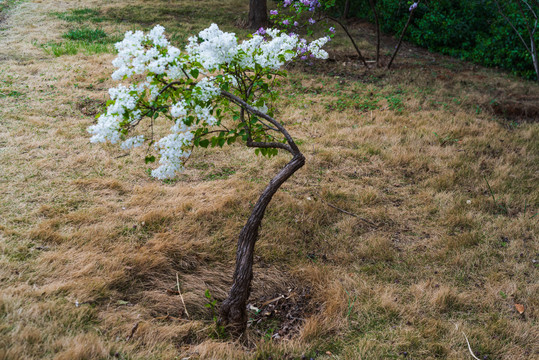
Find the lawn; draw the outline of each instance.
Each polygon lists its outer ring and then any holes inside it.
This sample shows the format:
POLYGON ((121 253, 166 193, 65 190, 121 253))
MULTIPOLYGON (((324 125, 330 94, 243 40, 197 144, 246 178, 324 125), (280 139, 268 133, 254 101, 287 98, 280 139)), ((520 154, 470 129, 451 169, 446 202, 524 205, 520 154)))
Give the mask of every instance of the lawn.
MULTIPOLYGON (((284 153, 267 160, 239 143, 220 149, 196 149, 185 171, 176 180, 163 182, 149 177, 144 148, 127 153, 117 146, 90 144, 87 130, 105 104, 112 81, 114 45, 125 31, 163 25, 177 46, 213 22, 245 38, 248 1, 89 0, 7 1, 0 9, 0 359, 468 359, 471 351, 480 359, 539 359, 539 85, 493 69, 487 69, 405 44, 391 71, 364 68, 341 32, 330 46, 329 60, 289 66, 289 76, 282 81, 276 117, 285 124, 306 157, 306 165, 283 186, 268 208, 257 244, 249 327, 243 339, 228 338, 214 322, 214 313, 231 285, 237 236, 261 190, 288 159, 284 153)), ((355 21, 350 25, 364 54, 373 60, 375 51, 372 25, 355 21)), ((397 40, 388 36, 384 40, 383 58, 386 62, 397 40)))

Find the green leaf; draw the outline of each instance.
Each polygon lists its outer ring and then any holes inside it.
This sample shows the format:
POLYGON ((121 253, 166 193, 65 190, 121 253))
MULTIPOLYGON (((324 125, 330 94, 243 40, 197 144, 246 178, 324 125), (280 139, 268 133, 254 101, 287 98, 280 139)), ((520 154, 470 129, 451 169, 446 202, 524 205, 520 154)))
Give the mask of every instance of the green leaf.
POLYGON ((204 147, 202 148, 207 148, 210 142, 208 139, 204 139, 199 141, 199 146, 204 147))
POLYGON ((196 79, 197 77, 198 79, 199 74, 199 70, 197 69, 192 69, 190 72, 191 76, 196 79))
POLYGON ((145 157, 145 162, 146 164, 155 162, 156 159, 154 155, 149 155, 145 157))

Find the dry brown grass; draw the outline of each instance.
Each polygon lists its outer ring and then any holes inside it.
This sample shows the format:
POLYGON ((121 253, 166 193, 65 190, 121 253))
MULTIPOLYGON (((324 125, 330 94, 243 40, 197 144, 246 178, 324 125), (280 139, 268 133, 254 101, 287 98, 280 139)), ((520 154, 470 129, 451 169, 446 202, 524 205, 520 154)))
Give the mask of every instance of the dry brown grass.
MULTIPOLYGON (((304 314, 305 320, 291 340, 270 341, 252 330, 246 343, 218 339, 204 293, 207 288, 215 299, 223 300, 230 285, 236 238, 261 188, 287 159, 283 154, 272 160, 258 158, 239 144, 220 150, 195 151, 188 170, 172 185, 148 178, 141 151, 125 157, 117 147, 89 145, 86 129, 93 121, 94 107, 105 100, 113 54, 52 57, 39 47, 74 26, 50 14, 78 8, 100 8, 106 19, 95 25, 115 35, 137 25, 114 21, 126 6, 141 6, 131 19, 149 16, 147 27, 155 20, 179 33, 177 41, 208 24, 216 13, 203 14, 215 1, 112 1, 35 1, 22 2, 8 12, 0 38, 0 92, 20 95, 0 98, 0 359, 171 359, 175 358, 240 359, 296 358, 351 359, 413 358, 467 359, 467 343, 455 324, 466 333, 476 355, 490 359, 531 359, 539 356, 538 217, 539 123, 516 119, 525 113, 499 109, 520 99, 531 107, 539 91, 537 85, 407 46, 392 72, 359 69, 339 38, 333 61, 293 69, 283 86, 283 97, 277 105, 280 116, 305 152, 308 164, 279 191, 267 212, 258 246, 252 302, 256 305, 275 294, 309 288, 310 298, 304 314), (178 272, 189 320, 175 290, 178 272), (353 217, 329 207, 327 203, 361 216, 353 217), (138 328, 131 340, 125 340, 137 322, 138 328), (521 316, 514 307, 516 303, 526 306, 521 316), (145 9, 156 4, 160 10, 150 14, 145 9)), ((230 24, 246 15, 245 1, 228 1, 216 21, 230 24)), ((269 321, 259 326, 261 332, 279 329, 279 322, 269 321)), ((372 56, 372 43, 360 40, 372 56)))

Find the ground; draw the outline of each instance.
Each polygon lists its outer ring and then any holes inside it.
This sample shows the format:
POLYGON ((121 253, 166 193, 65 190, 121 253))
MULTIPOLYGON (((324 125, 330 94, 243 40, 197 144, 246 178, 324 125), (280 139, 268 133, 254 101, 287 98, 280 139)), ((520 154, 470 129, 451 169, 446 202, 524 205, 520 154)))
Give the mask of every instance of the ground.
MULTIPOLYGON (((284 185, 268 208, 257 246, 249 331, 241 340, 229 339, 212 318, 230 286, 237 236, 262 188, 287 160, 286 154, 267 160, 239 143, 222 149, 196 149, 185 171, 176 181, 160 182, 148 176, 144 149, 127 154, 115 146, 90 145, 87 130, 107 100, 115 41, 128 29, 148 29, 160 22, 177 45, 212 22, 245 37, 246 1, 85 0, 7 1, 0 8, 0 359, 387 359, 471 359, 469 347, 479 359, 531 359, 539 357, 539 245, 538 241, 539 177, 539 86, 506 73, 439 56, 405 44, 391 71, 361 67, 342 33, 331 46, 329 61, 291 67, 289 76, 282 83, 277 115, 298 142, 307 159, 306 166, 284 185)), ((372 26, 354 22, 352 30, 368 59, 374 59, 372 26)), ((384 62, 396 43, 390 36, 384 38, 384 62)))

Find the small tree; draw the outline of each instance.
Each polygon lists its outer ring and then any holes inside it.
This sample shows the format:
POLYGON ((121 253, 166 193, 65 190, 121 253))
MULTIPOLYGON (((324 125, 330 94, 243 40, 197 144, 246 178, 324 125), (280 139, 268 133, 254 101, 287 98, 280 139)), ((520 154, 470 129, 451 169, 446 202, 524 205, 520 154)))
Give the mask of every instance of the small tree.
POLYGON ((498 0, 494 0, 499 12, 505 20, 511 27, 524 45, 532 60, 538 83, 539 81, 539 60, 538 56, 536 34, 539 24, 539 0, 509 0, 506 5, 501 5, 498 0), (526 41, 519 30, 517 28, 518 25, 516 21, 511 21, 510 16, 511 11, 509 9, 508 5, 515 5, 515 2, 518 10, 518 14, 522 17, 522 21, 526 32, 529 39, 526 41))
MULTIPOLYGON (((274 119, 271 104, 279 94, 273 87, 275 78, 286 75, 282 68, 285 64, 306 53, 316 58, 327 58, 327 53, 321 49, 328 39, 321 38, 310 43, 300 40, 297 35, 288 35, 273 29, 266 30, 264 34, 257 34, 239 44, 235 34, 223 32, 214 24, 190 39, 185 53, 170 45, 164 34, 164 27, 157 26, 147 34, 140 31, 126 33, 124 40, 116 45, 118 56, 112 63, 117 69, 112 76, 115 80, 131 80, 130 86, 120 85, 109 90, 111 99, 105 113, 99 116, 97 124, 89 127, 92 142, 122 142, 120 147, 127 149, 149 143, 160 153, 159 166, 150 173, 158 179, 170 179, 182 170, 194 147, 220 147, 242 140, 247 147, 255 148, 255 153, 270 157, 282 150, 289 152, 293 159, 273 177, 260 196, 239 236, 233 284, 228 297, 220 306, 220 320, 235 332, 240 333, 245 329, 247 321, 246 306, 251 287, 254 248, 265 209, 282 184, 304 165, 305 159, 293 139, 280 122, 274 119), (159 129, 155 126, 158 119, 170 122, 172 126, 169 133, 156 140, 159 129), (141 131, 143 122, 147 124, 145 133, 141 131)), ((155 155, 146 156, 146 162, 155 162, 155 155)))

